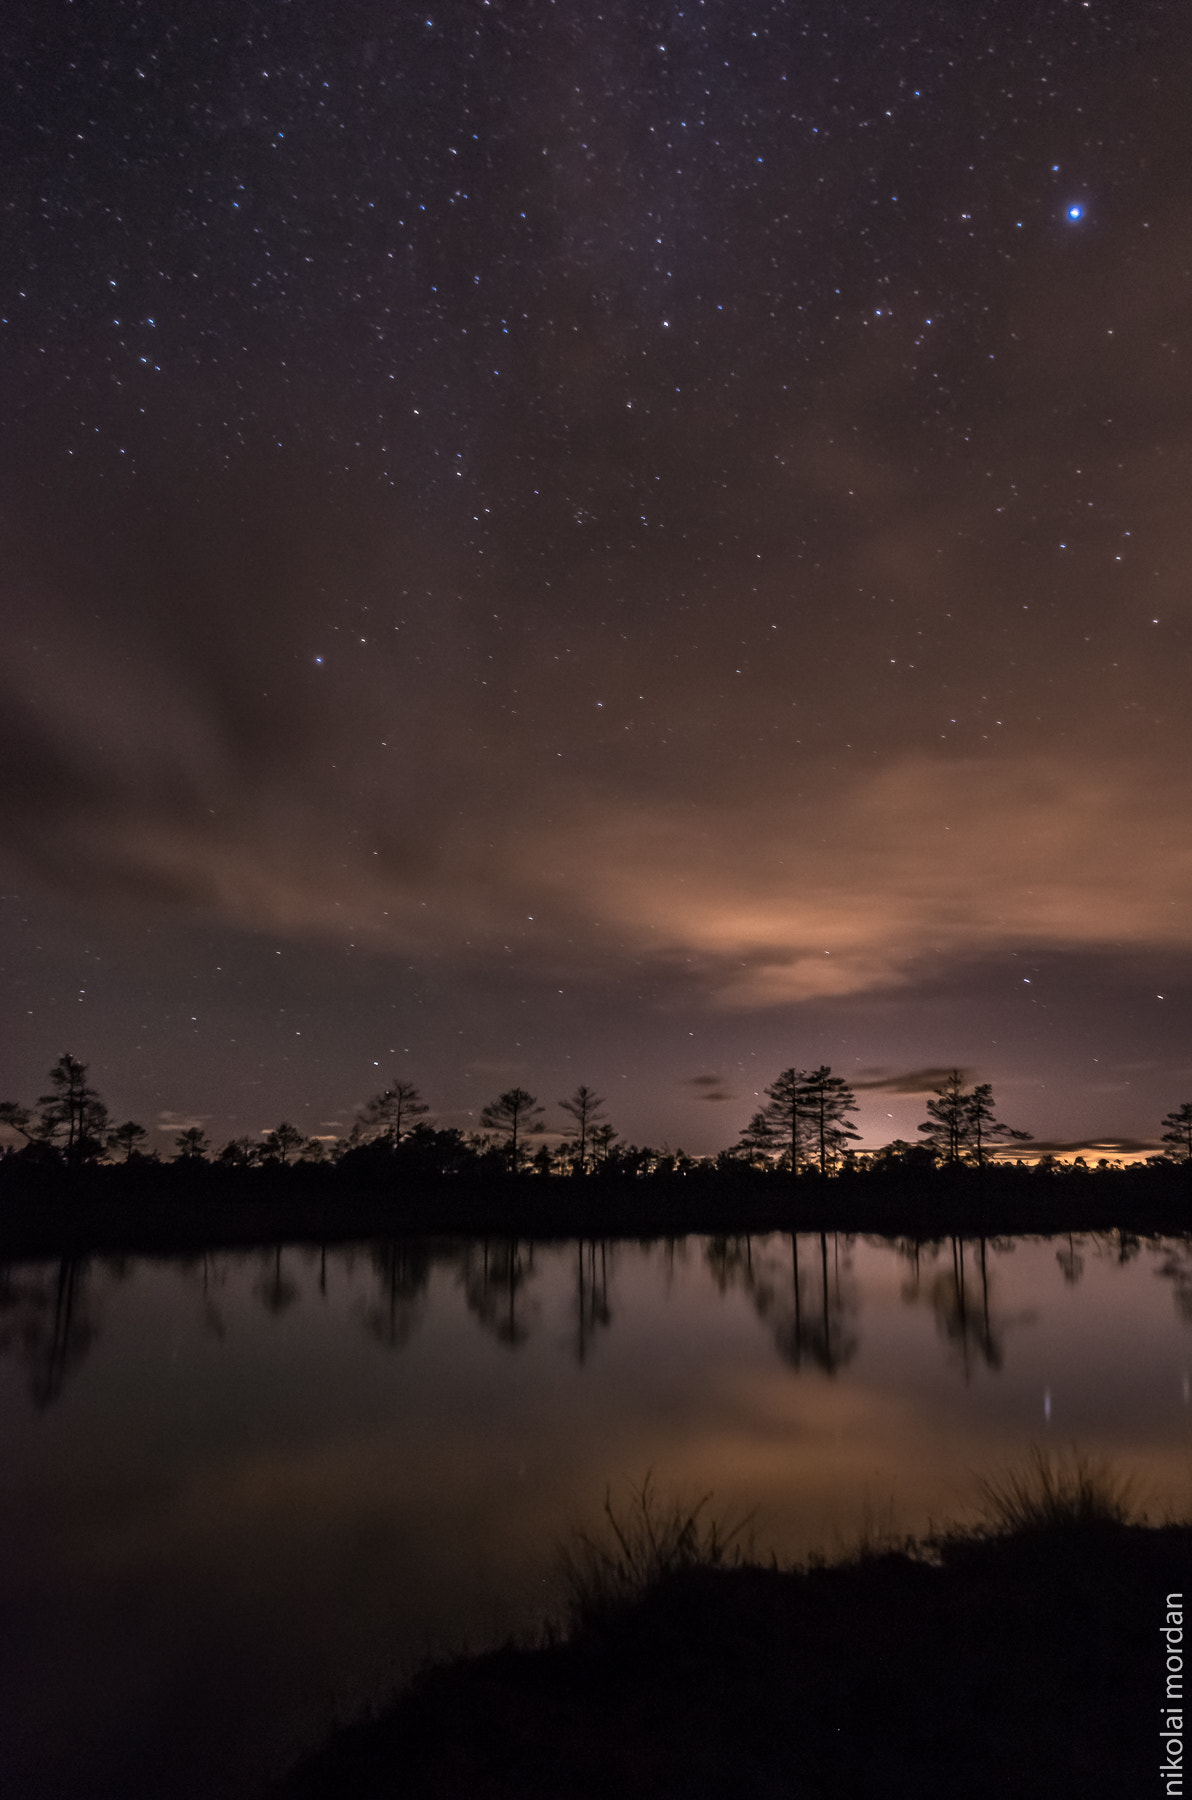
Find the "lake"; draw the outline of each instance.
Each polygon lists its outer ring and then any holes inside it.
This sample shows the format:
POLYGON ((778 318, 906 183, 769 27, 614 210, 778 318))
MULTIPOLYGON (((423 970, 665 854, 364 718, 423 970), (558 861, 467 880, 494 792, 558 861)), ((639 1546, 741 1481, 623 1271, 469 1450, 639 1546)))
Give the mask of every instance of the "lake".
POLYGON ((1019 1459, 1032 1443, 1108 1457, 1135 1474, 1150 1516, 1187 1508, 1192 1489, 1192 1243, 1121 1236, 914 1243, 777 1233, 771 1237, 567 1243, 423 1241, 12 1265, 0 1271, 0 1587, 4 1794, 27 1800, 146 1796, 222 1800, 250 1794, 342 1717, 381 1696, 424 1659, 533 1629, 559 1602, 553 1545, 576 1525, 596 1525, 607 1488, 622 1501, 649 1471, 663 1496, 712 1494, 717 1515, 756 1510, 756 1549, 788 1559, 845 1547, 865 1525, 911 1531, 974 1514, 974 1477, 1019 1459))

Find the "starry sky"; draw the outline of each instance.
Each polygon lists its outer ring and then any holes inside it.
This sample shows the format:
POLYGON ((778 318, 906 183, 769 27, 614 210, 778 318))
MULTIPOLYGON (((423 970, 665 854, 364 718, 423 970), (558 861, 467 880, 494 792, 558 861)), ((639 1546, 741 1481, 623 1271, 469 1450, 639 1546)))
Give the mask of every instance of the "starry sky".
POLYGON ((1160 1115, 1192 1094, 1189 631, 1192 219, 1192 14, 1182 0, 691 1, 601 8, 590 0, 341 0, 11 1, 3 39, 0 449, 4 654, 0 662, 0 944, 5 1002, 0 1088, 28 1101, 64 1048, 83 1058, 117 1117, 229 1136, 291 1120, 326 1135, 391 1078, 415 1080, 441 1123, 463 1125, 514 1082, 549 1104, 588 1082, 625 1136, 705 1152, 732 1142, 779 1069, 825 1062, 860 1086, 865 1143, 914 1134, 932 1069, 993 1081, 1000 1115, 1050 1142, 1156 1136, 1160 1115))

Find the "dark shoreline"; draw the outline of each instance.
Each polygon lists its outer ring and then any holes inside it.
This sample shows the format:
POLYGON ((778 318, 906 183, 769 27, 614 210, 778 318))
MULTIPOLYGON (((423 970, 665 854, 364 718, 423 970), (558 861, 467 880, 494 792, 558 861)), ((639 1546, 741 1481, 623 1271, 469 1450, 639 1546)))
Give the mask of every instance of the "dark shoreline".
POLYGON ((629 1799, 838 1800, 1093 1796, 1107 1800, 1163 1790, 1158 1777, 1165 1646, 1159 1634, 1168 1593, 1192 1597, 1192 1527, 1096 1523, 991 1536, 953 1536, 935 1544, 935 1562, 901 1552, 867 1556, 852 1564, 792 1572, 760 1567, 690 1570, 659 1583, 624 1613, 567 1641, 534 1648, 509 1647, 425 1671, 377 1718, 343 1727, 271 1790, 275 1800, 366 1800, 399 1794, 406 1800, 581 1800, 614 1794, 629 1799))
POLYGON ((1183 1168, 1152 1168, 1042 1174, 1021 1168, 929 1173, 895 1178, 868 1173, 791 1181, 777 1177, 725 1175, 715 1171, 634 1179, 428 1176, 368 1183, 347 1181, 329 1169, 227 1172, 172 1166, 148 1169, 95 1168, 68 1175, 58 1171, 0 1171, 0 1260, 129 1253, 165 1254, 289 1243, 329 1244, 363 1239, 462 1235, 534 1240, 680 1237, 689 1234, 761 1235, 774 1232, 832 1232, 932 1239, 1120 1231, 1143 1236, 1179 1236, 1192 1229, 1192 1187, 1183 1168))

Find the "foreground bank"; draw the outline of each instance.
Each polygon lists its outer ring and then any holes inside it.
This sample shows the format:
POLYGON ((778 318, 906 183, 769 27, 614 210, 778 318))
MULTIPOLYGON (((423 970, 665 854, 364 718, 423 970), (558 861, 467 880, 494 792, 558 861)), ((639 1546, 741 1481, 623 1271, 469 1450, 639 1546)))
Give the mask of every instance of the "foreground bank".
POLYGON ((567 1641, 532 1649, 511 1647, 423 1673, 384 1716, 344 1728, 274 1790, 276 1800, 312 1800, 343 1794, 422 1800, 579 1800, 599 1796, 814 1800, 901 1797, 1105 1796, 1175 1792, 1159 1774, 1168 1752, 1164 1626, 1170 1596, 1178 1612, 1192 1595, 1192 1527, 1097 1522, 937 1541, 930 1552, 872 1554, 851 1564, 791 1572, 765 1567, 691 1568, 652 1585, 637 1602, 591 1623, 567 1641))

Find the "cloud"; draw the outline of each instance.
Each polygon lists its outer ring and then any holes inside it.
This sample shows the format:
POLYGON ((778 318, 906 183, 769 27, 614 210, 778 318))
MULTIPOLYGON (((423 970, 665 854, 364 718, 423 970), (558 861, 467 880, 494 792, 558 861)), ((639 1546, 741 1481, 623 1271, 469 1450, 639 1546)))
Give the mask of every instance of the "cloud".
POLYGON ((898 1095, 915 1096, 936 1092, 950 1080, 954 1073, 959 1073, 962 1083, 967 1083, 970 1078, 970 1071, 964 1068, 927 1067, 900 1074, 855 1080, 851 1084, 855 1091, 887 1092, 898 1095))
POLYGON ((560 982, 618 980, 637 970, 723 1008, 762 1008, 893 989, 955 964, 1024 947, 1109 951, 1188 947, 1192 914, 1192 855, 1169 821, 1192 812, 1192 791, 1133 767, 1100 768, 1051 756, 966 761, 904 756, 854 780, 825 779, 812 803, 661 806, 654 800, 621 806, 578 785, 552 788, 553 818, 524 820, 454 792, 433 835, 399 803, 388 820, 369 821, 352 799, 312 785, 284 796, 263 784, 230 807, 202 807, 202 777, 177 806, 117 784, 82 807, 61 806, 20 834, 43 880, 119 911, 198 913, 244 931, 438 958, 462 970, 499 963, 560 982))
POLYGON ((721 1077, 711 1074, 700 1074, 683 1079, 682 1085, 689 1086, 700 1090, 695 1097, 702 1101, 716 1103, 733 1100, 737 1097, 725 1087, 721 1077))
MULTIPOLYGON (((820 460, 817 483, 863 491, 873 516, 817 573, 786 566, 747 600, 711 610, 702 642, 675 662, 673 632, 631 643, 559 610, 510 633, 455 598, 423 615, 407 600, 408 569, 427 565, 414 540, 373 529, 368 556, 331 535, 310 572, 266 518, 187 565, 182 538, 163 552, 162 590, 131 565, 28 574, 3 671, 6 782, 0 822, 15 875, 115 917, 199 919, 246 934, 372 951, 462 974, 501 968, 563 988, 630 983, 721 1010, 774 1008, 893 991, 1023 947, 1109 954, 1192 947, 1192 852, 1174 823, 1192 814, 1192 788, 1168 737, 1160 760, 1136 694, 1180 722, 1170 652, 1131 631, 1137 664, 1106 669, 1040 622, 1035 661, 995 667, 1006 607, 975 558, 934 547, 970 541, 974 502, 957 492, 928 499, 872 435, 843 460, 820 460), (831 599, 841 584, 912 592, 936 614, 902 652, 890 616, 850 612, 857 634, 843 642, 831 599), (337 639, 320 669, 312 655, 327 637, 323 589, 340 552, 355 589, 387 627, 337 639), (724 668, 754 674, 739 700, 724 668), (133 598, 111 601, 127 577, 133 598)), ((1161 532, 1171 566, 1182 565, 1174 515, 1161 532)))
MULTIPOLYGON (((615 861, 598 856, 588 882, 641 952, 682 962, 720 1005, 754 1007, 895 988, 931 969, 1023 946, 1110 950, 1187 946, 1192 905, 1192 855, 1170 825, 1192 801, 1182 785, 1127 766, 1105 767, 1048 756, 971 760, 910 756, 855 780, 824 784, 822 801, 802 807, 739 808, 733 817, 639 815, 621 827, 622 855, 615 861)), ((588 836, 603 848, 598 826, 588 836)))

